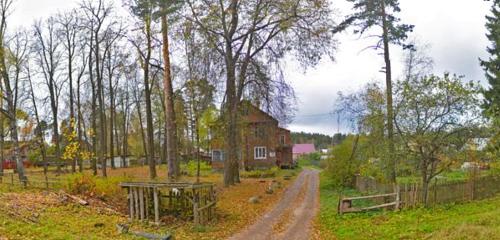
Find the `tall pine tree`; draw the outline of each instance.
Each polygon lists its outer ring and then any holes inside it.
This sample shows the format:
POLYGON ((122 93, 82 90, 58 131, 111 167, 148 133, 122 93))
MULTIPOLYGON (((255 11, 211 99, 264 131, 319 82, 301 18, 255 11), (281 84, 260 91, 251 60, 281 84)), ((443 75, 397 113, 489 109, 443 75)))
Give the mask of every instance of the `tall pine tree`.
POLYGON ((390 45, 393 44, 403 46, 404 48, 411 47, 405 44, 405 40, 409 37, 407 34, 413 30, 413 25, 404 24, 400 23, 400 19, 395 15, 401 11, 398 0, 347 0, 353 3, 354 13, 345 19, 334 32, 345 30, 348 26, 354 26, 354 33, 362 35, 367 34, 371 36, 376 36, 376 43, 368 48, 376 50, 382 50, 385 63, 384 71, 386 76, 386 80, 387 134, 387 142, 388 144, 386 164, 389 175, 389 180, 396 184, 396 162, 394 154, 395 150, 393 137, 394 133, 393 119, 394 117, 393 111, 392 88, 392 69, 390 55, 390 45), (379 33, 374 35, 369 31, 374 29, 375 34, 379 33))
POLYGON ((486 27, 489 33, 487 35, 492 45, 486 49, 490 55, 489 59, 485 60, 481 60, 481 65, 485 71, 486 77, 490 86, 487 90, 484 91, 484 102, 483 107, 487 116, 494 120, 499 121, 500 111, 500 48, 500 0, 494 0, 492 8, 492 16, 486 16, 487 20, 486 27))
POLYGON ((488 31, 487 38, 490 40, 491 44, 487 49, 490 56, 487 60, 481 60, 481 65, 485 72, 486 78, 490 86, 483 92, 484 96, 484 100, 483 107, 485 115, 493 122, 493 136, 491 139, 490 145, 493 151, 496 155, 500 154, 500 57, 500 14, 500 0, 494 0, 492 7, 492 15, 486 16, 487 20, 486 27, 488 31))

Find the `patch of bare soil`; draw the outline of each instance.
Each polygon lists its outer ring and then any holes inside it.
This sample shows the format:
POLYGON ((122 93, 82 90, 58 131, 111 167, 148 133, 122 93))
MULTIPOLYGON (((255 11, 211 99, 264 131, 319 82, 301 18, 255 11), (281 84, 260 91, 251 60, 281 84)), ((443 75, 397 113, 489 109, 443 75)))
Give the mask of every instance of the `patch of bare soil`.
POLYGON ((309 239, 311 233, 312 223, 319 207, 318 191, 319 185, 319 180, 318 171, 314 170, 304 170, 297 178, 293 184, 286 191, 281 199, 271 211, 266 214, 254 224, 243 231, 230 238, 232 240, 240 240, 251 239, 255 240, 274 239, 309 239))
POLYGON ((56 193, 50 192, 13 192, 11 193, 4 193, 0 194, 0 209, 8 215, 14 218, 19 219, 25 222, 30 222, 34 223, 38 222, 38 218, 41 212, 47 208, 57 206, 63 203, 63 200, 56 193))

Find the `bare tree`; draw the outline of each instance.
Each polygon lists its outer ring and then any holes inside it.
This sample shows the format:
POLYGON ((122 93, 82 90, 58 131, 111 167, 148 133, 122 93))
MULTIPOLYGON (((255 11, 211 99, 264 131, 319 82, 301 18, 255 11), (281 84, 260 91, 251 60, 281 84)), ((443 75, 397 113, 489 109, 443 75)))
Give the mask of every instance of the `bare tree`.
MULTIPOLYGON (((85 135, 84 126, 85 122, 83 118, 82 110, 82 106, 81 93, 83 83, 82 81, 85 74, 91 53, 86 54, 85 49, 86 49, 85 45, 86 43, 83 38, 79 48, 80 54, 80 58, 81 60, 78 68, 77 75, 76 83, 77 85, 76 90, 77 90, 76 94, 77 118, 77 123, 78 141, 81 146, 84 142, 83 139, 83 135, 85 135)), ((83 172, 83 159, 79 158, 79 172, 83 172)))
POLYGON ((24 54, 26 54, 27 46, 27 41, 23 44, 18 44, 21 43, 19 38, 15 37, 17 47, 13 49, 7 44, 7 39, 6 35, 7 27, 7 19, 11 9, 13 1, 11 0, 0 0, 0 49, 3 49, 0 52, 0 75, 2 79, 1 89, 2 93, 2 102, 5 101, 5 106, 2 105, 0 110, 9 122, 10 136, 13 143, 13 147, 14 151, 13 158, 17 166, 17 170, 20 181, 26 181, 26 178, 24 174, 24 168, 22 160, 19 156, 19 148, 16 111, 17 109, 17 97, 19 78, 23 61, 24 54), (9 54, 13 55, 14 64, 8 64, 7 59, 9 54), (22 46, 25 49, 21 49, 22 46))
POLYGON ((226 158, 224 164, 224 184, 227 186, 239 181, 238 142, 238 107, 248 85, 252 83, 249 73, 252 69, 260 74, 260 79, 273 79, 271 68, 279 68, 279 61, 288 53, 293 54, 305 66, 315 65, 325 53, 331 56, 335 48, 335 42, 332 37, 332 32, 327 29, 333 29, 333 23, 330 18, 332 14, 330 8, 329 1, 289 1, 253 0, 246 1, 232 0, 217 1, 213 0, 205 1, 193 1, 189 0, 188 3, 191 14, 187 18, 193 22, 204 36, 209 46, 215 50, 223 60, 223 71, 225 75, 225 88, 223 113, 226 133, 226 158))
POLYGON ((106 152, 107 146, 106 113, 106 108, 104 98, 104 68, 103 59, 106 55, 109 48, 105 47, 102 50, 103 44, 114 32, 113 26, 117 23, 112 20, 113 5, 107 3, 103 0, 99 0, 96 2, 88 0, 84 0, 80 5, 84 12, 87 21, 85 24, 91 32, 91 41, 93 42, 92 53, 94 55, 95 75, 95 89, 98 106, 99 124, 99 147, 98 156, 101 166, 102 174, 105 178, 107 175, 107 169, 106 152))
POLYGON ((151 74, 150 71, 150 64, 153 47, 153 35, 152 30, 153 10, 154 6, 152 1, 147 0, 143 1, 134 1, 131 5, 131 10, 140 20, 141 29, 144 36, 143 41, 132 40, 131 43, 135 46, 143 72, 144 90, 146 117, 146 125, 148 154, 146 159, 149 165, 149 173, 151 179, 155 179, 157 175, 156 170, 156 163, 154 155, 154 132, 153 117, 151 99, 151 91, 152 85, 150 79, 151 74), (145 50, 143 47, 145 44, 145 50))
POLYGON ((39 145, 42 158, 43 165, 44 171, 44 175, 47 176, 48 168, 48 162, 47 162, 45 145, 44 134, 45 126, 43 126, 47 124, 42 123, 41 119, 37 105, 37 101, 33 85, 33 81, 29 66, 30 65, 26 66, 27 75, 27 79, 29 87, 30 96, 33 107, 33 111, 34 113, 37 126, 35 130, 36 137, 36 141, 39 145))
MULTIPOLYGON (((34 24, 33 28, 35 36, 34 49, 36 53, 39 66, 49 92, 50 107, 52 113, 53 141, 55 145, 55 153, 56 161, 60 161, 61 159, 60 135, 59 134, 58 116, 59 97, 63 82, 58 77, 58 71, 60 67, 61 61, 60 41, 57 38, 56 20, 52 17, 43 23, 39 21, 34 24)), ((58 172, 60 169, 60 164, 58 164, 58 172)))
MULTIPOLYGON (((69 97, 70 121, 76 120, 75 116, 74 101, 74 82, 73 78, 74 70, 74 63, 76 55, 78 35, 77 35, 80 29, 79 19, 76 14, 76 10, 68 12, 58 15, 56 21, 59 23, 60 27, 59 31, 60 39, 63 45, 66 52, 65 56, 67 65, 67 77, 68 81, 69 97)), ((72 172, 76 172, 76 164, 79 158, 74 158, 72 162, 72 172)), ((72 132, 74 131, 72 123, 68 126, 70 127, 69 131, 72 132)))

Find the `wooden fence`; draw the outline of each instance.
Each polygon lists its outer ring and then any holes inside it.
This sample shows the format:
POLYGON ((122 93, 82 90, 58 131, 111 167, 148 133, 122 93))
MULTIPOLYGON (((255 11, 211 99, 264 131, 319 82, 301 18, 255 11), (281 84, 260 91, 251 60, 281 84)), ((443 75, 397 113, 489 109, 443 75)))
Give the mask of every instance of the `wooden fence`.
MULTIPOLYGON (((444 182, 435 180, 430 184, 428 194, 428 204, 429 206, 441 204, 467 202, 468 201, 479 200, 493 197, 500 193, 500 176, 486 176, 484 177, 471 177, 469 180, 460 182, 444 182)), ((399 184, 399 193, 401 202, 400 207, 405 208, 421 206, 425 204, 422 183, 399 184)), ((364 194, 370 194, 379 193, 381 194, 394 192, 394 188, 392 184, 385 184, 377 182, 375 179, 358 176, 356 178, 355 185, 355 189, 364 194)))
POLYGON ((48 177, 41 174, 25 175, 27 180, 20 180, 17 174, 13 173, 4 173, 3 176, 0 176, 0 184, 11 186, 18 186, 34 188, 47 189, 61 189, 63 186, 61 179, 56 177, 48 177))

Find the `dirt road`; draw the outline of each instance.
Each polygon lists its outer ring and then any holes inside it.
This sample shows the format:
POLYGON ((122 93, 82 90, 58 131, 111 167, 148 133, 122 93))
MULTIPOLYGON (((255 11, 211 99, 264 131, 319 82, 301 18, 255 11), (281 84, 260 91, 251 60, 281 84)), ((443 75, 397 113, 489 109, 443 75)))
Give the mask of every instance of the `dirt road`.
POLYGON ((306 169, 302 171, 293 184, 287 189, 282 198, 274 208, 260 219, 256 223, 239 233, 230 238, 230 240, 248 240, 246 239, 259 240, 275 239, 298 240, 309 239, 312 222, 318 210, 319 204, 319 178, 318 171, 306 169))

